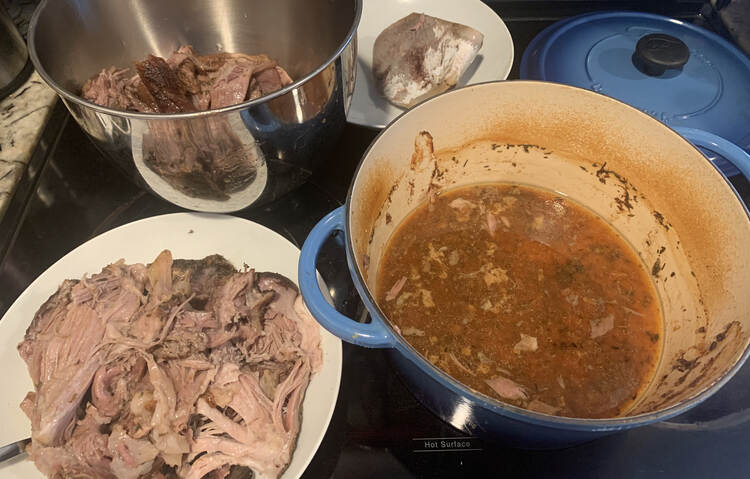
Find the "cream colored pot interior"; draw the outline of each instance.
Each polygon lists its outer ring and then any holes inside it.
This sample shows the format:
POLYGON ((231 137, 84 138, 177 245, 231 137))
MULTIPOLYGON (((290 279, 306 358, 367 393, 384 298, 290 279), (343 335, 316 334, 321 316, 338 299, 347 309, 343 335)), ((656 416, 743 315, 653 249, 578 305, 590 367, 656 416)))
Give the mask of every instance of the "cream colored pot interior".
POLYGON ((348 223, 358 268, 374 298, 377 268, 388 239, 407 214, 433 194, 467 184, 498 181, 526 184, 553 190, 589 207, 616 228, 637 251, 649 272, 660 298, 665 327, 663 353, 654 377, 628 415, 655 411, 680 403, 711 386, 735 365, 747 346, 750 317, 750 222, 736 195, 710 163, 686 141, 651 117, 605 96, 567 86, 536 82, 506 82, 479 85, 452 92, 419 106, 396 121, 373 144, 361 166, 353 186, 348 223))

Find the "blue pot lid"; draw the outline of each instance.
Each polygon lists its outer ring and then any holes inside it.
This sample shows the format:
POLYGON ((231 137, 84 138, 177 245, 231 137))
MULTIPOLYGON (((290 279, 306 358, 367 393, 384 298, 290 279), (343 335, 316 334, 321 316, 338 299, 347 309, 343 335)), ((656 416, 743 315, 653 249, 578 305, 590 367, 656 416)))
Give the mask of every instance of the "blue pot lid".
MULTIPOLYGON (((582 87, 613 97, 640 109, 669 125, 702 129, 723 137, 750 152, 750 59, 728 41, 700 27, 663 16, 631 12, 607 12, 581 15, 564 20, 545 29, 530 43, 523 56, 520 71, 521 78, 558 82, 582 87), (680 67, 667 69, 662 73, 649 71, 634 53, 638 43, 645 35, 667 35, 684 43, 687 62, 680 67)), ((717 164, 728 176, 737 172, 733 167, 720 160, 717 164)), ((653 52, 660 53, 657 47, 653 52)))

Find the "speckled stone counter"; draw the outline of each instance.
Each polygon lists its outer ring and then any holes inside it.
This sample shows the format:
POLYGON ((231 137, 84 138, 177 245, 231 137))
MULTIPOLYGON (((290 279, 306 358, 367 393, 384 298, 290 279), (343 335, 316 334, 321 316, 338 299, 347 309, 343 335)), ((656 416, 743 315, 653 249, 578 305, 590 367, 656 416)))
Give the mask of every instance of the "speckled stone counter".
POLYGON ((3 215, 37 143, 48 118, 57 99, 56 94, 44 82, 35 71, 24 84, 0 102, 0 218, 3 215))

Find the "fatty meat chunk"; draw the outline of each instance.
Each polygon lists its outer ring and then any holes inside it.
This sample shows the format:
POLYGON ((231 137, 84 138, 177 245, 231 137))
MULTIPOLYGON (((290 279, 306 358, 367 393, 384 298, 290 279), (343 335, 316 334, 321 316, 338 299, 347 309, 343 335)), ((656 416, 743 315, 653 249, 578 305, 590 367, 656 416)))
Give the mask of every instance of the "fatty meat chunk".
POLYGON ((477 55, 483 44, 483 34, 470 27, 420 13, 412 13, 387 27, 377 38, 373 50, 373 72, 377 86, 381 94, 392 103, 407 108, 456 86, 460 78, 467 70, 477 55))

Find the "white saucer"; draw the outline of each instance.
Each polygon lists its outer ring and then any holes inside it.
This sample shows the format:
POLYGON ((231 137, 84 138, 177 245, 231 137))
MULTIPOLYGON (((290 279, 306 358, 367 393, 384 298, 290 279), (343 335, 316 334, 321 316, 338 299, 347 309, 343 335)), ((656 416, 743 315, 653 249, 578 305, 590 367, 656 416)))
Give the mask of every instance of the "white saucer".
POLYGON ((373 47, 376 37, 389 25, 413 12, 421 13, 469 26, 481 32, 484 36, 484 43, 475 60, 460 80, 457 86, 506 79, 512 67, 514 52, 512 39, 506 25, 494 11, 480 0, 364 0, 362 18, 357 32, 358 50, 357 77, 352 101, 347 120, 352 123, 377 128, 383 128, 405 110, 390 103, 377 92, 372 74, 372 61, 373 47))

